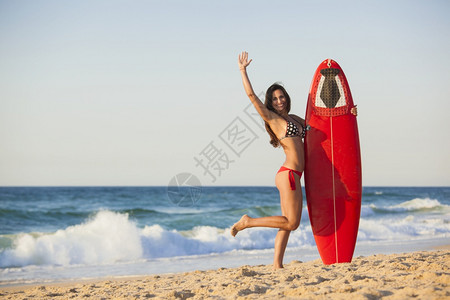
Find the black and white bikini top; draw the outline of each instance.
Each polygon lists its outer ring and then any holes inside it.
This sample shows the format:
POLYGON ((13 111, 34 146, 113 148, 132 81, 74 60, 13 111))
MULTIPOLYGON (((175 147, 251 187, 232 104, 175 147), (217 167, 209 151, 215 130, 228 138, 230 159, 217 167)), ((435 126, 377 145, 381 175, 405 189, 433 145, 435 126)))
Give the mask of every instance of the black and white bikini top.
POLYGON ((288 121, 290 120, 285 120, 287 121, 287 126, 285 136, 279 139, 280 141, 286 138, 291 137, 295 137, 300 136, 303 138, 305 137, 305 133, 306 133, 305 129, 302 124, 302 129, 301 134, 298 127, 295 123, 288 121))

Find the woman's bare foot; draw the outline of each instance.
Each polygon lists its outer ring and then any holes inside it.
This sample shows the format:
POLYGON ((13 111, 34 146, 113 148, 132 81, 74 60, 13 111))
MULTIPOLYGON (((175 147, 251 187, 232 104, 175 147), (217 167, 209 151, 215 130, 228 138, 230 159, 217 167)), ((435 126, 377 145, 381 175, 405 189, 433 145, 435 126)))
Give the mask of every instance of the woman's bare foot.
POLYGON ((239 221, 232 226, 231 231, 231 235, 234 237, 240 231, 248 227, 247 226, 248 220, 251 218, 247 215, 243 215, 239 221))
POLYGON ((284 266, 283 265, 275 264, 274 263, 273 268, 274 272, 275 270, 284 269, 284 266))

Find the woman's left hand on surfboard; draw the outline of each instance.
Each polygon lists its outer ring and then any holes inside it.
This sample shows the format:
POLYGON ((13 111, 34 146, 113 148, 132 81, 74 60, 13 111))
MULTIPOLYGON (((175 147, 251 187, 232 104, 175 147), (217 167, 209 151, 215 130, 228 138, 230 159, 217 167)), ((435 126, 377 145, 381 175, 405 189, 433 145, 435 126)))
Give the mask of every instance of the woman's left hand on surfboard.
POLYGON ((355 105, 355 106, 351 108, 350 112, 354 115, 357 116, 358 114, 357 109, 357 105, 355 105))

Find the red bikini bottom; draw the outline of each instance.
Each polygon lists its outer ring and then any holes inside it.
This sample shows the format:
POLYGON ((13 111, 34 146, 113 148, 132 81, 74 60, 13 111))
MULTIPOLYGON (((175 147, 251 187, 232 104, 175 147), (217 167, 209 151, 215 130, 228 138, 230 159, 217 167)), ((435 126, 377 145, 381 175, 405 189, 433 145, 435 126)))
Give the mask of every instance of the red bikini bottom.
POLYGON ((299 175, 300 179, 302 176, 302 172, 297 171, 283 166, 281 166, 281 167, 277 173, 277 174, 284 171, 289 171, 289 179, 291 190, 296 190, 296 186, 294 173, 298 175, 299 175))

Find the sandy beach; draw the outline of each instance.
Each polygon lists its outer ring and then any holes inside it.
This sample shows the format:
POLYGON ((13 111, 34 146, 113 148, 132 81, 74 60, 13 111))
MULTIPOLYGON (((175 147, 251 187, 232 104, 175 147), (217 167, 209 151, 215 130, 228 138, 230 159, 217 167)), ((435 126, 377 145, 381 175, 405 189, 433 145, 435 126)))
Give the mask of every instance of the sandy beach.
POLYGON ((24 286, 4 287, 0 289, 0 298, 5 299, 132 299, 277 299, 283 298, 290 299, 353 299, 450 299, 450 249, 445 249, 400 254, 363 256, 354 258, 352 263, 325 265, 319 260, 307 262, 293 261, 285 265, 284 269, 274 271, 270 265, 244 266, 237 268, 222 268, 215 270, 134 277, 59 283, 33 286, 24 286))

